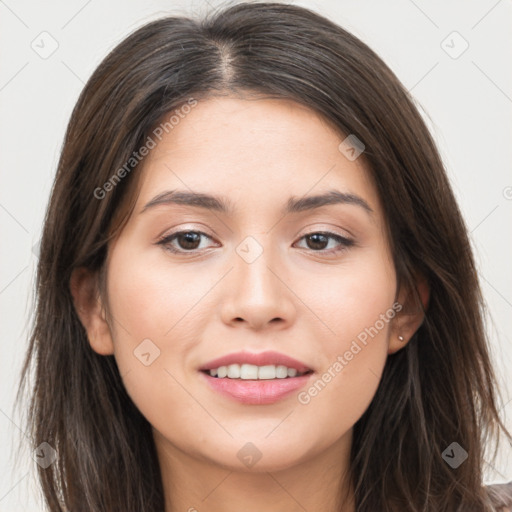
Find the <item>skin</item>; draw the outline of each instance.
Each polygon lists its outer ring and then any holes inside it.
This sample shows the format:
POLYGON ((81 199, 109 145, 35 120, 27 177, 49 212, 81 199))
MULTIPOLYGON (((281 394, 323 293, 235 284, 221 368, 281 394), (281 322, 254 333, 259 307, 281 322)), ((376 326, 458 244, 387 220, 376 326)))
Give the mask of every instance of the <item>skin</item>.
MULTIPOLYGON (((337 148, 344 138, 312 111, 290 100, 246 99, 231 96, 200 101, 158 144, 145 159, 135 209, 122 232, 109 246, 105 296, 98 301, 97 277, 80 268, 73 274, 71 289, 93 350, 101 354, 114 354, 129 395, 152 426, 166 495, 166 511, 293 511, 314 510, 355 512, 352 491, 347 479, 353 427, 369 405, 375 393, 388 355, 404 347, 421 323, 423 315, 407 306, 408 289, 398 290, 381 203, 361 157, 352 162, 337 148), (197 368, 212 359, 243 349, 254 352, 275 350, 299 359, 315 370, 312 383, 329 369, 364 329, 372 326, 398 300, 404 306, 307 405, 298 401, 296 392, 271 405, 245 405, 218 394, 205 384, 197 368), (162 204, 141 212, 149 201, 162 192, 178 188, 225 196, 235 204, 233 216, 185 205, 162 204), (330 190, 352 193, 364 199, 374 212, 370 213, 356 204, 337 204, 283 216, 280 211, 290 196, 312 195, 330 190), (205 232, 194 250, 176 238, 171 245, 184 253, 176 255, 157 243, 164 235, 181 230, 205 232), (248 235, 257 240, 263 253, 249 264, 235 250, 248 235), (147 338, 160 349, 160 355, 147 367, 134 354, 135 348, 147 338), (352 239, 354 244, 334 254, 328 250, 343 247, 333 238, 314 244, 304 235, 327 231, 352 239), (261 459, 250 468, 243 464, 236 454, 250 441, 261 452, 261 459)), ((420 283, 420 293, 426 302, 428 292, 420 283)))

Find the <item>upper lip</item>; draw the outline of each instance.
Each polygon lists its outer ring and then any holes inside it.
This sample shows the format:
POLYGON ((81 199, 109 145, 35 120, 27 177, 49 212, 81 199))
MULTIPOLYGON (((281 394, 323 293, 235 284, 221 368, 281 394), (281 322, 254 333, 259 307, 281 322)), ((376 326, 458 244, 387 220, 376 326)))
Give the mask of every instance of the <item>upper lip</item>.
POLYGON ((225 355, 210 361, 202 365, 198 370, 207 370, 219 368, 221 366, 227 366, 231 364, 250 364, 258 366, 273 365, 283 365, 287 367, 296 369, 300 374, 309 371, 313 370, 300 361, 284 354, 273 351, 268 351, 257 353, 243 351, 225 355))

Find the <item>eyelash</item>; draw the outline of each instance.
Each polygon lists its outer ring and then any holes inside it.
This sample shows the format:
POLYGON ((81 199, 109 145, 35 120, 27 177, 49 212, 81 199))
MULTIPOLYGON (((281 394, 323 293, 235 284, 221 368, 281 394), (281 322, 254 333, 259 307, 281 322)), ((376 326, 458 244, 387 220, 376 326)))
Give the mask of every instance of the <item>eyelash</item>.
MULTIPOLYGON (((315 253, 322 253, 327 255, 341 253, 356 243, 352 240, 332 232, 318 231, 313 231, 302 236, 299 240, 305 239, 306 237, 314 235, 323 235, 329 239, 333 239, 342 246, 335 249, 326 250, 324 249, 317 250, 307 249, 315 253)), ((211 237, 204 232, 192 230, 185 230, 179 231, 167 235, 158 241, 156 245, 163 245, 165 249, 174 254, 196 254, 199 249, 187 250, 180 250, 171 246, 171 242, 180 235, 189 233, 193 233, 204 236, 211 239, 211 237)))

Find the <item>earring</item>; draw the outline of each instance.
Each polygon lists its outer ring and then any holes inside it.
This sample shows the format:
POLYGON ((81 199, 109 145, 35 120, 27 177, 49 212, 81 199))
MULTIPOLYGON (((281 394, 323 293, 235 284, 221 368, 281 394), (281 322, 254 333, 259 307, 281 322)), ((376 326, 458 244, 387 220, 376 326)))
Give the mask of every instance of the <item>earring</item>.
POLYGON ((399 334, 398 339, 401 343, 402 342, 404 341, 404 337, 400 335, 399 334))

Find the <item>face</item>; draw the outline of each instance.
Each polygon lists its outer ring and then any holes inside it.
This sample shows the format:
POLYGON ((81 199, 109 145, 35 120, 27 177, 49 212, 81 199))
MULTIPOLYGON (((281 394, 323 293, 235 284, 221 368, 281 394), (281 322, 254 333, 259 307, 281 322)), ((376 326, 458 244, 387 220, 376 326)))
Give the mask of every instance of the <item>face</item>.
MULTIPOLYGON (((109 246, 106 278, 109 330, 88 336, 95 351, 114 354, 128 394, 153 427, 155 436, 175 449, 207 462, 240 469, 245 464, 243 455, 262 454, 254 469, 264 471, 288 468, 348 439, 353 426, 374 397, 388 353, 395 350, 398 316, 396 279, 380 201, 361 157, 354 160, 338 147, 345 137, 337 133, 316 114, 290 100, 224 98, 201 101, 181 118, 145 158, 136 206, 120 236, 109 246), (254 367, 245 367, 250 378, 211 377, 199 369, 217 358, 239 352, 258 354, 269 351, 293 358, 307 366, 306 376, 255 380, 254 367), (213 208, 213 200, 204 205, 172 201, 178 192, 214 195, 227 209, 213 208), (308 202, 308 198, 332 192, 331 201, 308 202)), ((282 362, 275 354, 258 366, 282 362)))

